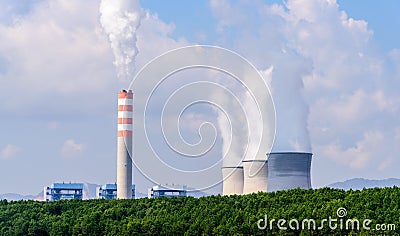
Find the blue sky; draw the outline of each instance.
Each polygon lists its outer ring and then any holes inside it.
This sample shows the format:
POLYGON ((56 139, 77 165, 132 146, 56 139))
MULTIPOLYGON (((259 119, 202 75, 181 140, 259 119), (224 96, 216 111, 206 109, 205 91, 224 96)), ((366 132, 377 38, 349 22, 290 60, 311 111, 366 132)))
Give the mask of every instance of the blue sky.
MULTIPOLYGON (((196 34, 203 34, 208 36, 207 40, 201 43, 213 43, 214 38, 212 33, 215 29, 215 20, 209 8, 209 2, 205 1, 182 2, 178 0, 166 1, 166 2, 155 0, 147 0, 141 2, 142 6, 157 13, 160 19, 168 23, 173 23, 176 27, 174 34, 175 37, 184 37, 196 41, 196 34)), ((374 37, 380 42, 380 46, 387 50, 398 47, 400 39, 400 31, 398 30, 400 25, 400 18, 398 17, 399 3, 395 0, 387 0, 383 3, 375 0, 355 0, 351 1, 345 0, 338 0, 339 9, 345 11, 351 18, 368 21, 368 27, 375 32, 374 37)), ((262 1, 269 4, 276 3, 280 4, 284 2, 279 0, 262 1)))
MULTIPOLYGON (((140 2, 142 17, 137 32, 137 47, 139 52, 133 63, 137 71, 151 59, 171 49, 194 44, 217 45, 238 52, 254 64, 270 85, 277 104, 278 120, 278 142, 276 146, 286 150, 299 148, 290 141, 302 142, 303 138, 309 140, 314 157, 312 167, 312 185, 319 187, 335 182, 357 177, 380 179, 392 177, 399 178, 400 106, 400 20, 398 13, 400 2, 395 0, 378 1, 366 0, 306 0, 274 1, 168 1, 144 0, 140 2), (285 92, 284 85, 289 85, 290 89, 285 92)), ((10 1, 0 1, 0 193, 12 192, 26 194, 37 194, 46 185, 56 181, 83 181, 100 184, 116 181, 116 95, 118 90, 128 86, 129 82, 117 78, 112 49, 99 20, 100 0, 72 1, 52 0, 10 1)), ((200 107, 183 115, 183 136, 190 140, 198 134, 191 136, 201 122, 218 120, 209 108, 200 107)), ((140 192, 145 192, 150 183, 135 172, 135 181, 140 192)), ((221 136, 211 155, 217 155, 222 151, 221 136)), ((137 156, 147 156, 146 150, 141 150, 138 139, 137 156)), ((177 84, 171 82, 165 91, 173 92, 177 84)), ((156 145, 162 149, 162 142, 155 139, 156 145)), ((227 79, 221 75, 220 81, 227 79)))

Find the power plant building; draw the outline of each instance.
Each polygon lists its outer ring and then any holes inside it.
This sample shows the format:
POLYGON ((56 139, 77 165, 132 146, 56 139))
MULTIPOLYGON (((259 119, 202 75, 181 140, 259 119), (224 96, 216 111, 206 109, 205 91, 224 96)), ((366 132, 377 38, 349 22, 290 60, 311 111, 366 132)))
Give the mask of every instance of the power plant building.
POLYGON ((311 179, 310 175, 312 154, 310 153, 294 152, 276 152, 268 154, 268 192, 293 189, 293 188, 310 189, 311 187, 311 179))
POLYGON ((118 93, 118 127, 117 150, 117 199, 131 199, 133 194, 132 191, 132 138, 133 116, 133 94, 131 90, 127 91, 123 90, 118 93))
POLYGON ((77 199, 82 200, 83 194, 83 184, 81 183, 54 183, 49 187, 44 187, 44 200, 47 201, 53 201, 64 200, 77 199))
MULTIPOLYGON (((104 184, 96 189, 96 197, 100 199, 112 200, 117 198, 117 184, 104 184)), ((135 185, 132 185, 132 194, 131 198, 135 199, 135 185)))
POLYGON ((180 197, 187 196, 187 187, 186 185, 182 185, 164 186, 156 185, 149 189, 148 190, 148 198, 152 198, 169 197, 180 197))

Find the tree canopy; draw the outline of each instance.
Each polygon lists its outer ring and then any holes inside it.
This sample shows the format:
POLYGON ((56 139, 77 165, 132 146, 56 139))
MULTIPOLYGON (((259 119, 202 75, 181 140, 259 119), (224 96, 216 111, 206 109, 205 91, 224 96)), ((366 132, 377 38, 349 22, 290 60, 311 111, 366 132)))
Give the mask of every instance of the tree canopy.
POLYGON ((51 202, 25 201, 0 201, 0 235, 323 235, 332 234, 336 235, 359 234, 400 234, 400 187, 391 188, 380 188, 349 191, 325 188, 313 190, 305 190, 297 189, 267 193, 261 193, 238 196, 213 196, 197 198, 190 197, 172 198, 117 200, 71 200, 51 202), (334 231, 326 223, 323 228, 314 230, 308 229, 290 230, 288 222, 292 219, 297 219, 300 223, 305 219, 315 219, 317 227, 321 225, 321 221, 330 217, 337 219, 337 223, 347 219, 358 219, 361 225, 359 230, 337 227, 334 231), (267 216, 267 229, 259 229, 257 223, 267 216), (363 219, 371 219, 370 230, 363 229, 362 224, 363 219), (278 219, 285 219, 287 230, 278 229, 278 219), (342 218, 338 217, 338 208, 346 208, 346 216, 342 218), (385 224, 386 230, 375 231, 376 225, 385 224), (386 224, 393 224, 396 228, 388 228, 386 224), (270 219, 274 219, 272 230, 270 226, 270 219))

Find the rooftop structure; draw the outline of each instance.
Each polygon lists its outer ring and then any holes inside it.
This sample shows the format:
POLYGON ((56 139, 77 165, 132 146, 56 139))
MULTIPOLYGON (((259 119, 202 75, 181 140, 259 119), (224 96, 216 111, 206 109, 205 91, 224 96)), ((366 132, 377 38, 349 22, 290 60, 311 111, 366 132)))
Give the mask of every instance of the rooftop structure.
POLYGON ((187 186, 185 185, 181 185, 163 186, 157 185, 155 186, 154 186, 148 190, 148 198, 170 197, 180 197, 187 196, 187 186))

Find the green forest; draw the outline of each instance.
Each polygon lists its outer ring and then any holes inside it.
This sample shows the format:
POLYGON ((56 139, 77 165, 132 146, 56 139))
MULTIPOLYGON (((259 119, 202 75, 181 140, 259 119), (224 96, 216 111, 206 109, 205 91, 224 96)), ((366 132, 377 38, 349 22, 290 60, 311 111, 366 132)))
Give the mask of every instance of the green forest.
POLYGON ((308 190, 297 189, 267 193, 261 193, 238 196, 212 196, 197 198, 192 197, 172 198, 117 200, 69 200, 54 202, 22 201, 0 201, 0 235, 349 235, 400 235, 400 187, 345 191, 327 188, 308 190), (317 228, 301 228, 303 219, 314 219, 317 228), (354 229, 345 227, 345 221, 353 220, 354 229), (337 227, 333 230, 326 219, 331 219, 337 227), (355 220, 359 221, 359 230, 356 226, 355 220), (296 220, 301 225, 297 230, 296 220), (363 227, 363 223, 367 223, 368 229, 363 227))

